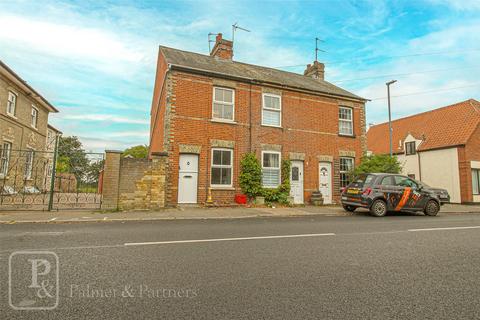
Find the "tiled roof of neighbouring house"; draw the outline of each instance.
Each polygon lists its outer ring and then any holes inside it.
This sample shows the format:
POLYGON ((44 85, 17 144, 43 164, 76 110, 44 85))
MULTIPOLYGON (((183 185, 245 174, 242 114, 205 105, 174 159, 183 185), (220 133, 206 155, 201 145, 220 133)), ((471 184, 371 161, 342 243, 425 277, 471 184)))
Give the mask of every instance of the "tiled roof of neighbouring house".
MULTIPOLYGON (((466 144, 468 140, 480 123, 480 102, 474 99, 470 99, 465 101, 437 109, 392 121, 392 135, 393 153, 399 153, 403 152, 403 141, 409 133, 416 138, 424 141, 419 145, 418 150, 428 150, 452 146, 462 145, 466 144), (402 141, 402 146, 399 148, 399 141, 402 141)), ((388 122, 371 126, 367 133, 368 150, 376 154, 385 154, 389 152, 388 122)))
POLYGON ((365 99, 323 80, 316 80, 310 77, 290 72, 254 65, 224 59, 220 59, 206 55, 160 46, 160 52, 165 56, 167 63, 197 70, 220 74, 231 77, 251 79, 257 81, 265 83, 270 83, 288 87, 312 91, 325 94, 351 98, 353 99, 365 101, 365 99))

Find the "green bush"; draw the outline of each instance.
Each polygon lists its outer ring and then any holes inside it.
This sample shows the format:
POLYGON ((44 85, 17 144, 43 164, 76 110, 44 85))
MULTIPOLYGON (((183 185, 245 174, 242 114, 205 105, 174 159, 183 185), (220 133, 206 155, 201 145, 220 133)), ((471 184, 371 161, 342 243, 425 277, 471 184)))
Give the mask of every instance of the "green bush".
POLYGON ((281 185, 276 188, 262 188, 262 172, 260 163, 254 153, 248 153, 241 159, 240 178, 240 185, 243 193, 247 195, 250 199, 259 196, 264 196, 266 204, 276 203, 287 204, 290 191, 290 174, 291 164, 289 160, 283 160, 281 166, 281 185))
POLYGON ((262 172, 260 164, 254 153, 246 153, 242 159, 240 165, 240 174, 239 179, 240 185, 242 192, 250 198, 253 198, 260 194, 262 189, 262 185, 261 181, 262 177, 262 172))
POLYGON ((356 176, 362 173, 372 173, 376 172, 387 173, 397 173, 395 174, 401 173, 402 167, 396 156, 391 157, 388 155, 369 155, 371 156, 366 156, 362 158, 360 165, 353 170, 352 175, 356 176))

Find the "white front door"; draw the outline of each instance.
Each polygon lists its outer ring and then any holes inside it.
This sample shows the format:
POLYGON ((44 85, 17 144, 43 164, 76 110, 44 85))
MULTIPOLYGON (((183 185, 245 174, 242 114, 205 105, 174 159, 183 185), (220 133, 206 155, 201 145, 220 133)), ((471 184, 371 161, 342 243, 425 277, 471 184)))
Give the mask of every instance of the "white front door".
POLYGON ((332 173, 332 167, 330 162, 320 162, 319 165, 319 190, 322 194, 324 200, 324 204, 331 204, 332 202, 332 176, 331 171, 332 173))
POLYGON ((179 165, 178 197, 178 203, 193 203, 193 204, 197 203, 197 194, 198 172, 198 155, 194 154, 180 154, 179 165))
POLYGON ((291 161, 291 165, 290 186, 291 184, 290 196, 294 197, 294 204, 304 204, 304 187, 303 180, 304 182, 303 175, 303 161, 291 161))

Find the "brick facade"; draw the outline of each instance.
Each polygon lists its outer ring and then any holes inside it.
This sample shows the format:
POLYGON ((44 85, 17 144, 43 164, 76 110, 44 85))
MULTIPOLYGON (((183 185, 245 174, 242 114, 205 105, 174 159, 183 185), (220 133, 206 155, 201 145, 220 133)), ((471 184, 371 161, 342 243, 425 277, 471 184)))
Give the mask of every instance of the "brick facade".
POLYGON ((219 141, 232 142, 223 147, 233 148, 233 188, 212 189, 213 201, 219 203, 232 203, 235 195, 241 192, 238 182, 240 163, 243 154, 250 151, 255 152, 260 160, 262 150, 280 149, 283 159, 289 159, 291 154, 302 154, 304 162, 304 198, 307 203, 312 192, 318 189, 319 179, 318 170, 320 155, 332 161, 333 175, 333 201, 339 201, 339 159, 342 154, 353 156, 357 165, 366 150, 365 108, 364 102, 323 95, 301 92, 275 86, 267 86, 228 80, 177 71, 169 71, 166 76, 159 76, 165 72, 164 63, 159 62, 158 82, 155 87, 152 114, 155 114, 155 103, 159 101, 158 116, 152 122, 151 151, 168 151, 168 161, 167 202, 171 205, 177 204, 178 190, 178 173, 179 155, 186 152, 199 154, 198 186, 197 203, 205 203, 210 183, 211 151, 213 146, 217 146, 219 141), (225 123, 212 120, 212 110, 213 88, 218 86, 235 89, 234 123, 225 123), (263 126, 261 122, 262 110, 262 93, 275 93, 281 96, 282 111, 281 116, 281 128, 263 126), (354 137, 339 136, 339 106, 347 106, 353 108, 354 124, 354 137), (187 151, 184 146, 190 146, 194 151, 187 151))
POLYGON ((478 126, 470 138, 465 146, 458 148, 459 161, 460 181, 460 186, 462 203, 469 203, 474 201, 473 196, 472 178, 471 161, 480 161, 480 124, 478 126))

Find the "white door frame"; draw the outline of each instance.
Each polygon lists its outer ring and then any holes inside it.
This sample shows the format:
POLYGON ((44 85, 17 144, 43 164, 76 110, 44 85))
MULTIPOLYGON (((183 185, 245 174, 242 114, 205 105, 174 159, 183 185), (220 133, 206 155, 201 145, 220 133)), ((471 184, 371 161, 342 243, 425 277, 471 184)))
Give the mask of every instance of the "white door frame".
POLYGON ((329 174, 330 178, 328 182, 328 189, 329 193, 328 197, 325 197, 325 194, 322 193, 323 198, 324 200, 324 204, 332 204, 333 200, 333 193, 332 195, 333 186, 332 188, 333 182, 333 167, 332 162, 326 161, 320 161, 318 165, 319 181, 318 179, 319 185, 319 191, 322 191, 322 187, 321 178, 322 178, 321 171, 321 167, 325 166, 329 168, 329 174))
POLYGON ((294 197, 294 203, 297 204, 303 204, 304 202, 304 162, 300 160, 292 160, 291 162, 290 179, 290 183, 291 187, 290 192, 290 196, 294 197), (293 183, 292 179, 292 175, 293 171, 292 171, 294 167, 298 167, 299 168, 298 177, 298 182, 293 183), (298 188, 294 188, 294 184, 299 186, 299 190, 295 190, 298 188), (298 194, 295 194, 295 191, 298 191, 298 194))
POLYGON ((199 160, 199 154, 190 154, 184 153, 179 155, 178 185, 177 188, 177 203, 182 204, 197 204, 198 188, 198 182, 199 160), (183 192, 189 192, 188 196, 181 194, 182 179, 187 178, 195 186, 189 190, 183 192), (191 158, 195 158, 196 164, 196 168, 193 166, 182 169, 181 165, 182 161, 182 157, 191 158))

